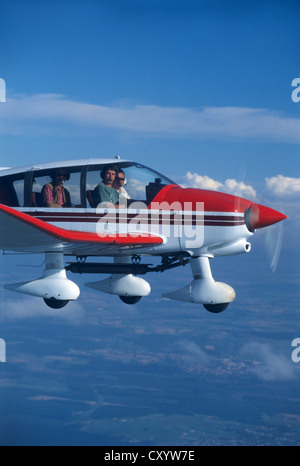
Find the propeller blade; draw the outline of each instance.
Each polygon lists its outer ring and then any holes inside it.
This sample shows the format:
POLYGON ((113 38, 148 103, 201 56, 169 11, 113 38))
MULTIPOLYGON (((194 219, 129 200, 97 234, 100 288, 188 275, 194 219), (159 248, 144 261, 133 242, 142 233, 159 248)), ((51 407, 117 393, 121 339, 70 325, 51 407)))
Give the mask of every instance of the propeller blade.
POLYGON ((261 237, 263 244, 269 263, 272 273, 276 271, 277 266, 280 255, 283 237, 284 224, 280 223, 279 224, 273 225, 268 228, 261 230, 261 237))

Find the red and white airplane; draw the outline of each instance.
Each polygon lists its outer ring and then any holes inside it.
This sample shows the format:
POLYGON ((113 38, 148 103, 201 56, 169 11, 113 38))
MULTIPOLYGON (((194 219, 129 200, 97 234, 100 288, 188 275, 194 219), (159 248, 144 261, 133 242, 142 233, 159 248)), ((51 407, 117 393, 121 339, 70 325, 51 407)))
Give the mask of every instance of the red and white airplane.
MULTIPOLYGON (((6 285, 6 289, 42 298, 48 306, 58 309, 79 297, 80 291, 77 285, 67 278, 66 272, 81 273, 110 273, 110 278, 86 284, 90 288, 118 296, 127 304, 134 304, 151 292, 149 283, 138 275, 154 272, 159 272, 190 263, 193 279, 190 284, 163 296, 171 299, 201 304, 209 311, 215 313, 223 311, 235 298, 235 291, 228 285, 213 280, 210 265, 210 258, 250 252, 251 247, 249 240, 256 229, 263 228, 283 220, 286 216, 272 209, 229 194, 199 189, 183 188, 159 173, 140 164, 116 157, 115 159, 93 159, 42 164, 14 169, 0 169, 0 250, 32 254, 45 254, 45 269, 42 276, 36 280, 6 285), (113 178, 120 174, 127 179, 126 196, 118 202, 95 204, 95 191, 110 169, 113 178), (154 266, 140 261, 142 256, 161 256, 161 264, 154 266), (96 262, 94 257, 113 257, 113 262, 96 262), (65 267, 64 256, 72 256, 77 259, 65 267), (60 174, 60 194, 53 189, 60 174), (59 195, 63 201, 59 204, 59 195)), ((117 193, 113 187, 103 184, 109 193, 117 193)))

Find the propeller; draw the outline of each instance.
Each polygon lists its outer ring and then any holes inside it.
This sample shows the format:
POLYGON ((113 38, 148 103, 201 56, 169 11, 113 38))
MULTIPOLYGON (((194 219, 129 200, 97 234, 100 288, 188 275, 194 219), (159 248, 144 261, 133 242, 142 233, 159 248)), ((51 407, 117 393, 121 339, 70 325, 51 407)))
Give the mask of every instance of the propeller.
MULTIPOLYGON (((285 215, 271 208, 255 203, 256 193, 254 192, 252 198, 254 203, 245 211, 245 218, 246 224, 249 230, 252 231, 256 230, 255 235, 261 243, 267 257, 272 273, 276 270, 281 250, 284 227, 282 220, 287 218, 285 215)), ((241 172, 239 177, 243 184, 246 177, 246 167, 241 167, 241 172)), ((243 192, 236 192, 235 195, 243 197, 247 193, 243 192)), ((239 197, 237 197, 237 206, 240 202, 239 197)), ((250 189, 249 194, 252 193, 250 189)))
MULTIPOLYGON (((255 230, 255 234, 261 242, 266 255, 272 274, 276 270, 281 250, 283 235, 283 220, 287 218, 287 216, 271 208, 254 202, 245 212, 245 222, 249 231, 254 232, 255 230)), ((237 196, 237 204, 239 204, 240 200, 237 196)))
POLYGON ((276 270, 277 266, 280 255, 282 243, 284 227, 283 223, 278 223, 266 228, 264 228, 258 232, 258 237, 262 242, 269 264, 273 274, 276 270))
POLYGON ((252 232, 256 231, 256 235, 261 239, 264 249, 265 250, 272 273, 276 270, 280 254, 282 244, 283 232, 283 225, 282 220, 287 218, 285 215, 271 208, 253 203, 245 212, 245 221, 248 228, 252 232))

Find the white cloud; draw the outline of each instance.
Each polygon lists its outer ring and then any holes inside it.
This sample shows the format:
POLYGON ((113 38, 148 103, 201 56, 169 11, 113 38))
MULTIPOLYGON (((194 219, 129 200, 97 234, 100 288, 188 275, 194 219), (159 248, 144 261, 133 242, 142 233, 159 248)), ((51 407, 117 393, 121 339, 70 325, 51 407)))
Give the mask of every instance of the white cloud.
POLYGON ((189 187, 219 191, 224 192, 237 196, 245 197, 252 200, 256 200, 257 196, 256 190, 250 185, 247 185, 243 182, 239 182, 234 179, 228 179, 223 183, 219 181, 213 179, 205 175, 203 176, 196 173, 187 172, 187 173, 184 177, 184 186, 189 187))
POLYGON ((185 182, 185 186, 195 188, 213 190, 217 190, 224 185, 220 182, 215 180, 205 175, 203 176, 196 173, 187 172, 187 173, 184 178, 186 183, 185 182))
POLYGON ((1 303, 1 313, 0 317, 5 321, 16 321, 26 319, 42 317, 48 317, 67 321, 68 324, 78 325, 82 323, 84 316, 84 308, 77 302, 70 302, 65 308, 57 310, 51 309, 44 303, 42 299, 25 296, 21 298, 4 299, 1 303))
POLYGON ((278 175, 273 177, 265 179, 268 190, 274 194, 281 197, 289 197, 296 196, 299 200, 300 192, 300 178, 286 177, 282 175, 278 175))
POLYGON ((203 368, 209 365, 210 359, 204 351, 195 343, 191 341, 185 339, 183 340, 179 340, 176 345, 176 352, 173 356, 177 362, 182 368, 191 372, 202 372, 203 368))
POLYGON ((224 186, 223 191, 237 196, 246 197, 253 200, 256 199, 256 191, 251 185, 247 185, 243 182, 239 182, 234 179, 227 179, 225 182, 224 186))
POLYGON ((252 365, 248 370, 260 379, 264 381, 274 381, 293 380, 295 377, 295 373, 293 364, 290 359, 272 349, 269 345, 254 342, 244 346, 241 352, 247 359, 252 358, 252 365))
POLYGON ((15 134, 52 132, 58 128, 63 129, 69 128, 87 130, 111 129, 161 137, 182 137, 252 139, 259 139, 272 142, 277 141, 288 143, 300 143, 300 119, 287 117, 283 115, 263 109, 255 109, 239 107, 213 107, 201 108, 167 107, 151 105, 132 105, 122 102, 117 105, 107 106, 84 103, 69 100, 65 96, 57 94, 41 94, 30 96, 23 95, 15 97, 8 97, 6 103, 0 106, 0 133, 15 134))

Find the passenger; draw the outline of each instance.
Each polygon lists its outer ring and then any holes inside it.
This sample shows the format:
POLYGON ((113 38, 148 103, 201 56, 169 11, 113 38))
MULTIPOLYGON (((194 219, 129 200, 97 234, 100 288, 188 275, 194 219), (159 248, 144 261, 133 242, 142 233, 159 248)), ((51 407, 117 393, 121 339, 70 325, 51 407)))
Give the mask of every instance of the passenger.
POLYGON ((44 207, 61 208, 68 208, 72 207, 70 194, 68 190, 64 188, 63 184, 70 179, 70 173, 65 169, 56 169, 51 175, 51 182, 44 186, 42 190, 43 202, 44 207))
POLYGON ((124 187, 127 183, 127 182, 124 171, 121 169, 119 169, 119 171, 114 182, 113 187, 118 191, 119 195, 126 199, 131 199, 130 195, 128 193, 124 187))
POLYGON ((100 175, 103 180, 97 185, 93 191, 93 200, 96 205, 107 202, 113 204, 117 207, 119 207, 119 195, 117 190, 113 187, 117 174, 120 170, 114 165, 109 165, 102 170, 100 175))

